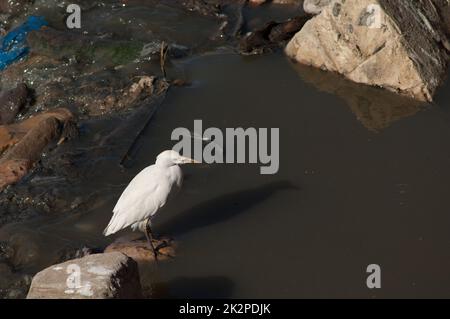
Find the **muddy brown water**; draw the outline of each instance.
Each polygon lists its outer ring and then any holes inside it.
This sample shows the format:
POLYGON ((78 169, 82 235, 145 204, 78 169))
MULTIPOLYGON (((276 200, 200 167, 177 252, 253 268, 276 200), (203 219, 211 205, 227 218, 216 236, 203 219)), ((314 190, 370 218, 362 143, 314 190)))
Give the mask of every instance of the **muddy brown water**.
MULTIPOLYGON (((34 219, 30 221, 7 225, 0 229, 0 240, 15 237, 21 244, 22 271, 38 271, 54 260, 56 252, 69 245, 86 245, 102 247, 112 240, 103 238, 101 233, 111 215, 111 211, 123 188, 136 173, 152 163, 159 152, 172 146, 171 131, 178 126, 193 129, 193 120, 202 119, 204 127, 275 127, 280 128, 280 169, 277 175, 259 175, 259 165, 217 164, 185 167, 186 181, 179 197, 155 221, 155 233, 176 238, 179 245, 176 258, 158 269, 157 282, 164 287, 164 297, 302 298, 307 297, 450 297, 450 195, 450 149, 447 144, 450 139, 449 85, 442 89, 434 105, 422 106, 380 90, 351 84, 334 76, 296 66, 280 54, 246 57, 227 52, 218 52, 184 61, 179 65, 193 85, 171 90, 139 142, 133 158, 125 170, 118 167, 118 156, 105 156, 90 176, 71 189, 75 192, 97 194, 89 208, 75 210, 74 214, 34 219), (382 289, 370 291, 366 286, 366 266, 379 263, 382 270, 382 289)), ((121 123, 118 118, 102 122, 87 123, 84 130, 103 130, 121 123)), ((82 148, 87 135, 67 147, 82 148)), ((127 144, 131 137, 123 136, 127 144)))

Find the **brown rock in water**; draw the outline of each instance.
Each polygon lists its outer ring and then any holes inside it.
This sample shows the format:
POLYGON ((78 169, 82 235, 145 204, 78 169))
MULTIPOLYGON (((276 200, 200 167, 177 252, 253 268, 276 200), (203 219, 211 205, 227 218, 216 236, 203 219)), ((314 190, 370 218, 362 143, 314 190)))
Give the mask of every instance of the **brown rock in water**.
MULTIPOLYGON (((110 252, 121 252, 133 259, 139 263, 150 263, 154 262, 154 256, 151 248, 146 240, 138 240, 134 241, 118 241, 111 244, 105 249, 105 253, 110 252)), ((158 250, 158 260, 161 261, 170 259, 175 257, 175 249, 173 241, 169 239, 154 239, 153 242, 154 247, 158 250)))
POLYGON ((0 190, 7 186, 16 182, 26 175, 31 168, 34 162, 39 159, 46 146, 64 133, 64 128, 68 128, 72 125, 73 117, 70 111, 66 109, 57 109, 40 114, 16 124, 0 126, 0 153, 4 153, 0 159, 0 190))
POLYGON ((294 36, 296 32, 298 32, 311 17, 312 16, 304 15, 303 16, 299 16, 278 24, 272 28, 269 34, 269 40, 274 43, 279 43, 283 41, 290 40, 294 36))
POLYGON ((244 54, 259 54, 281 46, 285 41, 290 39, 294 34, 300 30, 303 26, 311 17, 308 15, 302 15, 280 23, 272 21, 268 23, 262 28, 249 33, 242 38, 240 42, 240 51, 244 54))
POLYGON ((94 254, 78 259, 71 260, 64 263, 52 266, 40 272, 34 277, 28 294, 27 299, 134 299, 142 297, 138 268, 135 261, 121 253, 115 252, 114 253, 94 254))
POLYGON ((28 87, 24 84, 18 84, 16 88, 8 91, 4 91, 0 93, 0 125, 7 124, 14 122, 15 117, 21 112, 27 103, 28 97, 28 87))
POLYGON ((32 167, 32 162, 27 160, 8 160, 0 163, 0 190, 9 185, 16 183, 22 179, 28 172, 32 167))
POLYGON ((301 63, 326 70, 340 73, 352 81, 381 87, 423 101, 431 101, 437 89, 444 81, 448 64, 448 53, 444 50, 442 24, 431 1, 388 0, 334 0, 329 6, 325 7, 321 14, 308 21, 289 43, 286 48, 286 54, 301 63))

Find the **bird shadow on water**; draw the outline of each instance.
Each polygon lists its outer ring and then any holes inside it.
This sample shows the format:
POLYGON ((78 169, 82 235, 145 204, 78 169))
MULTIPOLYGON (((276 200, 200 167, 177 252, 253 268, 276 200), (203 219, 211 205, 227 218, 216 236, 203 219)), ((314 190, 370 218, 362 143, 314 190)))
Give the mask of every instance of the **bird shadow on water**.
POLYGON ((205 227, 224 222, 244 213, 248 211, 253 207, 268 199, 275 194, 281 191, 294 190, 299 190, 300 188, 289 181, 282 180, 270 183, 261 186, 240 191, 222 195, 194 206, 188 210, 184 211, 167 221, 159 225, 158 228, 161 232, 173 236, 182 236, 194 230, 205 227))

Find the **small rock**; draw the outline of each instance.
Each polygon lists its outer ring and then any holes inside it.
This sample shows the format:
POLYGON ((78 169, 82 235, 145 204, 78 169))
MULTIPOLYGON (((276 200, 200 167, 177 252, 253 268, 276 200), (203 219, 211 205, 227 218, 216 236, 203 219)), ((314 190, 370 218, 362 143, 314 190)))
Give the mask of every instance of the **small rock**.
POLYGON ((249 0, 249 3, 252 5, 259 5, 263 4, 267 2, 267 0, 249 0))
POLYGON ((8 185, 14 184, 21 180, 28 172, 32 168, 32 164, 26 160, 9 160, 1 163, 0 168, 0 189, 2 189, 8 185))
POLYGON ((303 26, 311 17, 311 16, 306 15, 295 17, 284 22, 278 24, 272 28, 269 34, 269 38, 271 42, 276 43, 282 43, 283 41, 290 40, 303 26))
POLYGON ((40 272, 33 278, 27 299, 130 299, 141 298, 142 294, 138 270, 136 262, 122 253, 115 252, 113 253, 95 254, 84 257, 85 258, 71 260, 64 263, 52 266, 40 272))
POLYGON ((241 54, 260 54, 274 49, 281 46, 301 29, 306 22, 312 17, 308 15, 302 15, 280 23, 273 21, 269 22, 263 27, 247 34, 240 40, 240 48, 241 54))
POLYGON ((331 3, 331 0, 305 0, 303 6, 304 11, 307 13, 311 14, 316 15, 321 13, 323 9, 331 3))

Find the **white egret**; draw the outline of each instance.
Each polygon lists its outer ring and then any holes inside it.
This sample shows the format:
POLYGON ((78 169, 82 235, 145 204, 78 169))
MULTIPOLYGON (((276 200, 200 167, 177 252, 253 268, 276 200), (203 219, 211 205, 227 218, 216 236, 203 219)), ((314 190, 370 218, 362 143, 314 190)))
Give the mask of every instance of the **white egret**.
POLYGON ((188 157, 181 156, 178 152, 171 150, 166 150, 157 156, 156 163, 144 169, 133 178, 122 194, 113 210, 113 216, 103 233, 106 237, 130 226, 134 230, 141 230, 146 234, 147 240, 153 252, 156 261, 157 253, 152 242, 151 218, 163 207, 170 198, 178 192, 182 185, 183 179, 183 174, 179 164, 200 163, 188 157))

